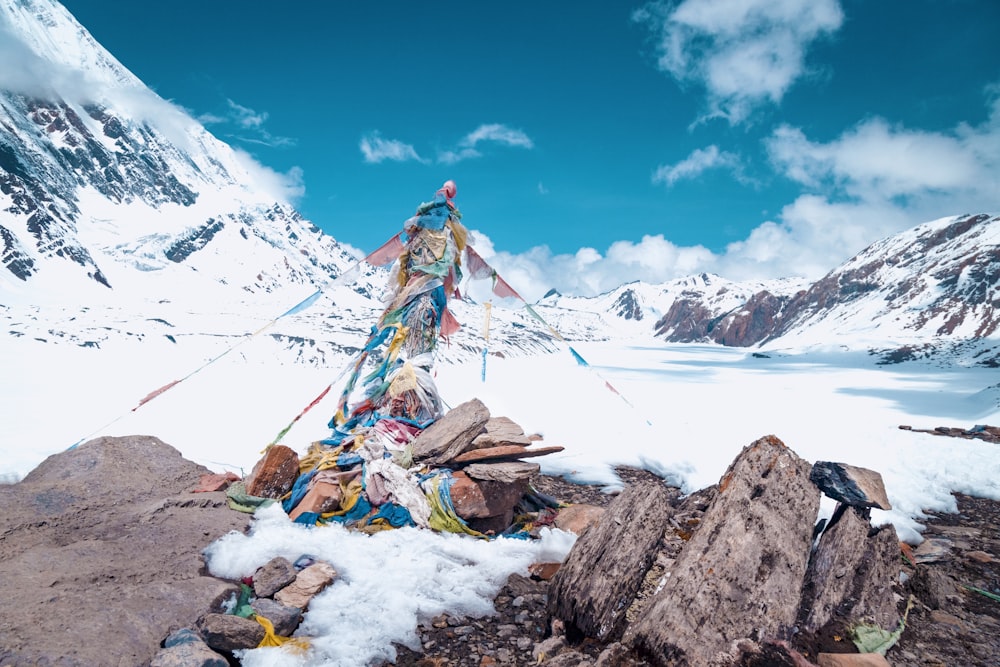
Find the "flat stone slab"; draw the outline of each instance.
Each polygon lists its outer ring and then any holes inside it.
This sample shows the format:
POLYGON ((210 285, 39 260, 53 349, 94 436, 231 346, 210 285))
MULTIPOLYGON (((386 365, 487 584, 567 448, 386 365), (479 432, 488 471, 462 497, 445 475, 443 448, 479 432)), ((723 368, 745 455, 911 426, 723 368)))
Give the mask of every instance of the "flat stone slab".
POLYGON ((489 410, 479 399, 473 399, 457 406, 420 433, 411 443, 414 460, 438 464, 447 463, 471 447, 474 438, 482 432, 490 417, 489 410))
POLYGON ((463 470, 466 475, 477 480, 488 480, 502 482, 511 482, 528 480, 540 471, 539 464, 516 461, 510 462, 486 463, 476 463, 466 466, 463 470))
POLYGON ((529 446, 533 441, 530 437, 526 435, 521 427, 507 417, 493 417, 486 423, 484 432, 476 436, 472 444, 474 448, 479 449, 507 445, 529 446))
POLYGON ((535 447, 530 448, 512 445, 470 450, 452 459, 451 462, 457 464, 493 460, 500 460, 511 461, 526 458, 536 457, 563 451, 565 448, 561 446, 535 447))

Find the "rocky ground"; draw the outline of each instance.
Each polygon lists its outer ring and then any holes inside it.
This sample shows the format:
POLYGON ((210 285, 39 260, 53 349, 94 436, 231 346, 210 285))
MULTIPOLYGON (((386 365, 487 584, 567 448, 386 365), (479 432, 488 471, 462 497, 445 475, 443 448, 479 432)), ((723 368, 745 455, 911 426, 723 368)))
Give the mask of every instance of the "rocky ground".
MULTIPOLYGON (((20 484, 0 486, 0 583, 4 604, 0 605, 0 666, 147 665, 163 639, 172 628, 191 626, 231 584, 205 575, 200 550, 228 530, 245 530, 248 516, 228 509, 221 493, 190 494, 205 469, 182 459, 174 449, 153 438, 102 439, 49 459, 20 484)), ((993 598, 1000 592, 1000 502, 957 495, 958 513, 930 514, 922 548, 901 552, 898 594, 901 610, 912 594, 914 602, 901 641, 887 653, 889 663, 900 667, 1000 665, 1000 601, 993 598)), ((420 629, 422 648, 418 653, 400 646, 396 665, 444 666, 525 665, 646 665, 642 658, 617 645, 605 646, 582 637, 567 637, 546 613, 547 581, 515 574, 495 598, 496 616, 474 619, 444 616, 427 620, 420 629)), ((615 498, 596 487, 571 484, 560 478, 539 476, 535 488, 562 501, 606 506, 615 498)), ((819 651, 851 651, 845 638, 828 636, 798 648, 809 658, 819 651)), ((651 474, 643 471, 620 469, 626 484, 651 474)), ((692 503, 683 525, 697 526, 698 503, 692 503)), ((655 565, 645 591, 656 585, 655 565)), ((662 543, 665 557, 672 543, 662 543)))
MULTIPOLYGON (((887 652, 888 663, 896 667, 995 667, 1000 664, 1000 601, 978 591, 1000 595, 1000 502, 957 494, 958 513, 929 513, 925 539, 935 547, 900 552, 901 581, 896 590, 901 612, 912 594, 913 605, 898 644, 887 652)), ((557 622, 554 627, 544 606, 548 582, 514 575, 495 600, 496 617, 481 619, 438 617, 420 627, 424 650, 415 652, 400 646, 395 664, 415 667, 517 665, 542 664, 557 666, 587 665, 643 667, 652 663, 618 645, 604 645, 585 638, 566 638, 557 622)), ((562 479, 542 476, 536 483, 541 491, 570 502, 607 506, 613 498, 597 487, 572 484, 562 479)), ((808 659, 820 652, 855 652, 850 640, 838 634, 795 645, 808 659)), ((625 468, 617 470, 626 483, 650 473, 625 468)), ((647 590, 656 585, 655 571, 648 579, 647 590)))

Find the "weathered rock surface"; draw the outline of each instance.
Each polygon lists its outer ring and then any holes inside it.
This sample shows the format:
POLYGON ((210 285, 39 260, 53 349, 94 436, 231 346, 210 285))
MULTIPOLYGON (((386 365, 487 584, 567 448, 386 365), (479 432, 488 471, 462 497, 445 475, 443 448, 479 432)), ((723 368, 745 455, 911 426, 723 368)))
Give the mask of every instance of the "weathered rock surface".
POLYGON ((445 464, 471 447, 473 441, 483 430, 490 417, 489 410, 479 399, 473 399, 457 406, 420 433, 411 443, 414 460, 421 461, 425 460, 432 464, 445 464))
POLYGON ((205 575, 201 552, 209 543, 232 530, 245 530, 250 516, 229 509, 223 492, 189 493, 208 470, 183 458, 176 449, 151 436, 102 437, 48 458, 18 484, 0 486, 0 570, 4 601, 0 608, 0 665, 21 666, 51 664, 65 667, 110 664, 145 664, 152 660, 169 628, 189 625, 232 588, 230 583, 205 575))
POLYGON ((528 446, 532 444, 533 440, 525 434, 520 426, 507 417, 493 417, 486 422, 484 432, 475 437, 472 443, 472 448, 477 449, 508 445, 523 446, 528 446))
POLYGON ((626 611, 631 605, 646 573, 650 567, 672 511, 670 491, 663 482, 649 481, 630 486, 614 500, 601 518, 582 535, 553 580, 549 594, 548 607, 552 615, 584 635, 606 641, 619 639, 626 625, 626 611))
POLYGON ((847 623, 863 620, 889 631, 895 630, 900 620, 893 595, 892 585, 898 576, 900 561, 899 541, 895 530, 891 525, 872 530, 869 520, 854 509, 845 507, 838 519, 825 529, 810 560, 803 590, 800 631, 818 633, 829 623, 836 623, 839 634, 844 634, 847 623))
POLYGON ((185 628, 172 633, 164 641, 164 646, 154 657, 150 663, 150 667, 229 667, 229 662, 220 654, 212 650, 194 630, 185 628))
POLYGON ((801 584, 806 571, 813 525, 819 506, 820 493, 809 480, 810 465, 773 436, 765 436, 745 448, 728 469, 719 484, 718 493, 685 548, 681 552, 664 585, 626 635, 626 640, 661 664, 710 665, 738 639, 788 638, 795 623, 801 584))
POLYGON ((273 445, 266 451, 264 455, 255 465, 251 473, 246 479, 245 486, 247 494, 258 497, 276 499, 280 498, 292 488, 299 474, 299 458, 295 451, 285 445, 273 445))
POLYGON ((295 607, 303 610, 307 609, 312 598, 335 580, 337 573, 331 565, 323 561, 319 561, 308 566, 298 573, 294 581, 274 595, 274 600, 288 607, 295 607))
POLYGON ((266 598, 271 596, 295 580, 298 573, 291 562, 283 557, 276 557, 257 569, 253 576, 253 584, 254 594, 259 597, 266 598))
POLYGON ((202 616, 197 623, 198 630, 205 642, 210 648, 227 653, 241 649, 256 648, 265 637, 265 629, 255 620, 230 614, 216 613, 209 613, 202 616))
POLYGON ((535 447, 530 448, 516 445, 498 445, 483 449, 470 449, 456 456, 450 460, 450 464, 461 464, 486 461, 512 461, 526 458, 543 456, 548 454, 562 452, 565 448, 561 446, 535 447))
POLYGON ((842 463, 823 461, 816 461, 810 473, 810 479, 828 497, 851 506, 866 508, 876 507, 885 510, 893 509, 887 497, 881 475, 878 472, 842 463))

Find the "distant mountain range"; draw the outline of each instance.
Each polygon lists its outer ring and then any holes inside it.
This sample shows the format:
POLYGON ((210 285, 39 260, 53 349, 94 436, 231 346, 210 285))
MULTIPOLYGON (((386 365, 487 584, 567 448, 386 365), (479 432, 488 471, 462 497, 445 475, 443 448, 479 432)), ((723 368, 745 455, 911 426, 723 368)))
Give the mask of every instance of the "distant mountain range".
MULTIPOLYGON (((62 6, 52 0, 0 0, 0 52, 17 57, 22 74, 0 74, 0 322, 9 334, 96 348, 120 336, 165 336, 176 342, 185 335, 244 336, 232 319, 239 315, 259 321, 334 281, 311 316, 271 333, 278 347, 302 363, 328 363, 330 354, 347 352, 361 342, 381 306, 378 296, 387 274, 360 262, 341 244, 301 217, 290 203, 264 183, 252 165, 181 110, 156 96, 102 47, 62 6)), ((534 306, 536 311, 568 340, 655 338, 668 342, 698 342, 776 350, 787 347, 837 345, 874 351, 883 363, 930 356, 950 362, 1000 367, 1000 216, 977 214, 935 220, 876 243, 814 283, 793 279, 737 283, 708 273, 658 285, 630 283, 594 298, 548 294, 534 306)), ((555 349, 555 337, 522 311, 496 309, 490 348, 496 354, 523 354, 555 349)), ((448 353, 467 360, 482 347, 475 326, 467 326, 448 353)), ((455 307, 467 323, 481 317, 473 303, 455 307)))

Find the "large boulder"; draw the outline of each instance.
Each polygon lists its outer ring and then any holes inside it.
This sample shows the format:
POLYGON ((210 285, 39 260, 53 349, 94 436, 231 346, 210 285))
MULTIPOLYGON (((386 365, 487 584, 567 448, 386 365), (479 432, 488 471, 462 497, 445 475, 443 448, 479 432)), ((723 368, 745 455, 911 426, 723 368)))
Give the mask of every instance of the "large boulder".
POLYGON ((610 505, 606 512, 577 541, 563 565, 553 578, 548 597, 548 608, 551 614, 582 634, 604 641, 614 641, 620 637, 626 626, 626 614, 656 556, 656 549, 672 515, 671 490, 661 481, 647 480, 628 486, 610 505))
POLYGON ((251 516, 228 509, 224 492, 189 493, 210 470, 184 459, 177 450, 152 436, 100 437, 48 458, 18 484, 0 486, 0 569, 4 602, 0 607, 0 665, 60 665, 149 664, 170 628, 187 626, 235 589, 230 583, 206 575, 201 552, 212 541, 233 530, 245 531, 251 516))
POLYGON ((665 583, 626 634, 626 640, 657 664, 717 665, 739 639, 791 638, 821 495, 809 480, 811 466, 773 436, 766 436, 745 447, 719 482, 718 492, 702 519, 701 524, 681 551, 665 583))

